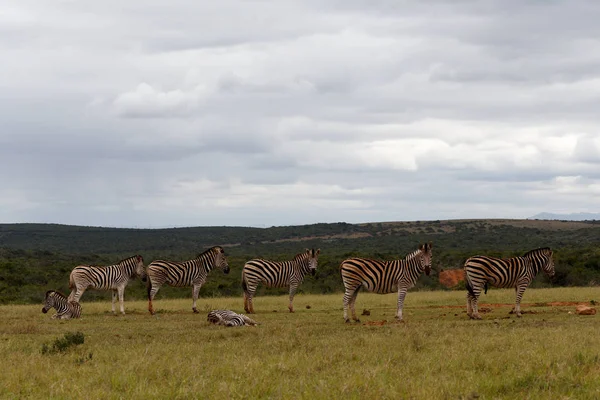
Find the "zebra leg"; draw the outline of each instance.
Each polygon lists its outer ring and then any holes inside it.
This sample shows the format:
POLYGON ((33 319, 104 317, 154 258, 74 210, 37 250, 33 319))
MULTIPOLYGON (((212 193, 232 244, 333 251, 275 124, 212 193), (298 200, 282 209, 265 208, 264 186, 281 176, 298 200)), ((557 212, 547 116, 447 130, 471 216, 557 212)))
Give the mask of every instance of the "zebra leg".
POLYGON ((196 307, 198 297, 200 288, 201 288, 201 284, 193 284, 193 306, 192 308, 194 313, 199 313, 199 312, 196 307))
POLYGON ((119 299, 120 307, 120 311, 122 315, 125 315, 124 306, 124 294, 125 286, 123 286, 119 288, 118 287, 117 291, 119 299))
POLYGON ((117 295, 117 291, 118 290, 114 289, 112 291, 112 313, 115 314, 115 306, 117 295))
POLYGON ((245 324, 245 325, 254 326, 258 325, 258 323, 250 318, 242 314, 241 315, 241 316, 245 324))
POLYGON ((289 303, 288 308, 290 313, 292 313, 294 312, 293 303, 293 299, 297 290, 298 286, 296 285, 290 285, 289 298, 289 303))
POLYGON ((348 323, 351 321, 348 317, 348 309, 353 299, 355 299, 358 289, 359 288, 353 289, 346 288, 345 293, 343 299, 343 310, 344 308, 343 316, 346 323, 348 323))
POLYGON ((522 316, 521 312, 520 305, 521 300, 527 286, 526 284, 518 284, 516 288, 515 287, 516 293, 516 297, 515 312, 518 318, 522 316))
POLYGON ((467 315, 471 318, 473 314, 472 301, 473 298, 471 294, 469 293, 467 293, 467 315))
POLYGON ((84 293, 86 289, 84 288, 80 288, 76 286, 73 290, 69 296, 68 301, 80 302, 79 301, 80 299, 84 293))
POLYGON ((396 318, 400 321, 404 320, 403 319, 403 305, 408 288, 400 288, 398 291, 398 300, 396 318))
POLYGON ((160 287, 159 285, 155 284, 152 283, 150 277, 148 277, 149 286, 148 289, 148 310, 152 316, 153 315, 156 314, 155 313, 152 302, 154 298, 160 287))
POLYGON ((478 312, 478 297, 479 293, 477 292, 476 291, 476 295, 472 297, 472 313, 471 318, 474 319, 481 320, 482 318, 478 312))
POLYGON ((358 287, 354 292, 350 300, 350 306, 352 318, 354 321, 360 323, 360 319, 356 316, 355 305, 355 304, 358 294, 360 287, 358 287))
POLYGON ((253 301, 253 297, 256 291, 257 287, 251 283, 247 283, 247 286, 244 292, 245 302, 245 312, 249 313, 250 314, 254 314, 253 301))

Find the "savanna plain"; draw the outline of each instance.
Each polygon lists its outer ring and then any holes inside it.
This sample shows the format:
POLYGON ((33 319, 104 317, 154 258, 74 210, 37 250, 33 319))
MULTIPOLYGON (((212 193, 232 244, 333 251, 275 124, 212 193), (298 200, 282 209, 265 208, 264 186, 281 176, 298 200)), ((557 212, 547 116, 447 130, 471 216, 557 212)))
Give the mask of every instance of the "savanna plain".
POLYGON ((0 398, 37 398, 66 399, 77 398, 124 399, 254 398, 367 399, 403 398, 420 399, 600 399, 600 318, 576 315, 574 305, 552 302, 587 302, 600 299, 600 288, 566 288, 528 289, 524 295, 522 319, 510 314, 515 290, 491 290, 480 299, 484 320, 472 322, 465 314, 465 291, 427 291, 409 292, 405 305, 405 323, 394 322, 396 296, 359 293, 356 312, 360 315, 366 308, 371 315, 362 315, 360 323, 344 324, 342 316, 342 294, 298 295, 295 300, 296 313, 287 312, 287 296, 262 296, 255 299, 257 327, 227 328, 206 323, 206 312, 219 308, 243 312, 241 297, 204 298, 199 300, 200 315, 191 313, 191 299, 156 299, 156 316, 148 315, 145 301, 125 301, 127 316, 112 315, 109 302, 82 302, 83 316, 79 320, 59 321, 41 313, 41 305, 0 305, 0 355, 3 365, 0 381, 0 398), (59 352, 44 352, 43 347, 71 332, 83 332, 84 342, 59 352))

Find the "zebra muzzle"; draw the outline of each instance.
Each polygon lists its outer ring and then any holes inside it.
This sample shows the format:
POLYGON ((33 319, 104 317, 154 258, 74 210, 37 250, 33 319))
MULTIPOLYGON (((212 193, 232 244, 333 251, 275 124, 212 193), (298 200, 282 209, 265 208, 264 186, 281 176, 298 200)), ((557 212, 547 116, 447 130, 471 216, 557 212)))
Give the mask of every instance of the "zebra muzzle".
POLYGON ((47 310, 44 306, 42 309, 42 313, 47 313, 48 309, 47 310))

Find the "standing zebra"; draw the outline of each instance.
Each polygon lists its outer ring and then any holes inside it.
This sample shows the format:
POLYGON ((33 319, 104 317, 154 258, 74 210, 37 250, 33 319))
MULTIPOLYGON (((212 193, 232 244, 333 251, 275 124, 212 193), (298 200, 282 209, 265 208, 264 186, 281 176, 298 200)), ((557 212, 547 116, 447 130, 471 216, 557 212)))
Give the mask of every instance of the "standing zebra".
POLYGON ((359 289, 363 287, 369 291, 381 294, 385 294, 398 291, 398 301, 396 318, 402 320, 403 304, 407 291, 412 287, 423 272, 429 275, 431 270, 432 248, 432 242, 419 245, 418 249, 410 254, 404 259, 400 260, 386 261, 358 258, 347 259, 340 264, 341 274, 345 289, 343 301, 344 307, 344 318, 346 322, 350 322, 348 315, 348 307, 350 307, 353 321, 359 322, 355 312, 355 304, 359 289))
POLYGON ((87 288, 102 290, 112 290, 112 312, 115 313, 115 306, 117 294, 118 294, 120 305, 120 311, 124 316, 124 291, 130 280, 138 276, 145 282, 146 276, 142 255, 137 255, 121 260, 117 265, 103 266, 83 265, 75 267, 70 275, 69 285, 71 292, 68 300, 78 302, 87 288))
POLYGON ((57 313, 52 316, 53 319, 64 319, 79 318, 81 315, 81 306, 78 302, 70 301, 62 294, 53 290, 46 291, 44 306, 41 312, 46 313, 52 308, 56 309, 57 313))
POLYGON ((287 261, 279 262, 260 259, 254 259, 247 262, 244 266, 242 273, 242 285, 244 293, 244 308, 247 313, 254 313, 253 303, 252 299, 260 282, 264 283, 268 287, 289 287, 289 303, 288 308, 290 312, 294 312, 293 303, 294 296, 305 275, 310 272, 314 276, 316 271, 320 249, 306 249, 306 251, 296 255, 292 261, 287 261))
POLYGON ((229 327, 238 326, 255 326, 259 324, 250 318, 243 314, 239 314, 229 310, 213 310, 207 314, 207 321, 217 325, 221 325, 229 327))
POLYGON ((521 318, 520 303, 525 290, 541 269, 551 278, 555 273, 551 249, 546 247, 532 250, 519 257, 505 259, 485 256, 475 256, 467 259, 464 265, 465 277, 467 292, 467 315, 473 319, 481 319, 477 306, 478 299, 483 288, 487 294, 488 284, 501 288, 515 288, 516 296, 515 313, 521 318))
POLYGON ((176 262, 157 260, 149 264, 148 269, 148 309, 151 314, 155 314, 152 302, 156 294, 162 285, 166 284, 176 287, 193 287, 193 312, 198 313, 196 306, 197 300, 201 286, 205 283, 209 272, 214 268, 222 269, 225 274, 229 274, 229 268, 223 247, 215 246, 199 254, 196 258, 192 260, 181 262, 176 262))

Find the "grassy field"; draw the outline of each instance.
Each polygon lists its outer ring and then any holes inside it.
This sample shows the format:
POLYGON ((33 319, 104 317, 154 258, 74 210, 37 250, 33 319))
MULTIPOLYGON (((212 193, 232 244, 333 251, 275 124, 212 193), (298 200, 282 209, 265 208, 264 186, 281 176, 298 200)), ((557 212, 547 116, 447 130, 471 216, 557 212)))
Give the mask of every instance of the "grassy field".
MULTIPOLYGON (((404 323, 393 323, 396 296, 359 293, 357 311, 370 310, 370 316, 363 316, 360 324, 343 324, 341 295, 298 295, 295 300, 296 314, 287 313, 287 297, 258 297, 255 301, 257 327, 229 328, 208 325, 205 312, 197 315, 191 313, 191 299, 155 301, 156 317, 147 314, 145 302, 125 302, 127 316, 112 316, 108 302, 82 303, 84 316, 79 320, 58 321, 41 312, 41 306, 0 306, 0 358, 4 364, 0 378, 0 398, 55 398, 141 399, 236 398, 378 399, 391 398, 435 399, 600 399, 600 316, 577 316, 573 305, 550 306, 548 302, 579 302, 600 301, 600 289, 596 288, 527 289, 524 299, 526 313, 521 319, 509 314, 510 306, 500 306, 514 301, 514 290, 492 290, 481 298, 482 307, 489 308, 482 321, 467 320, 464 306, 465 292, 410 292, 406 299, 404 323), (42 347, 67 333, 84 332, 86 342, 56 354, 42 354, 42 347)), ((206 311, 215 308, 226 308, 242 312, 242 297, 200 299, 198 309, 206 311)))

